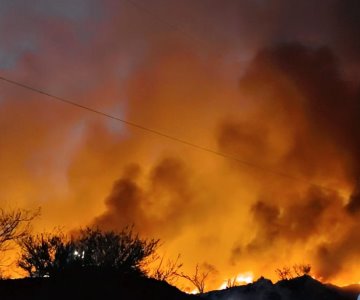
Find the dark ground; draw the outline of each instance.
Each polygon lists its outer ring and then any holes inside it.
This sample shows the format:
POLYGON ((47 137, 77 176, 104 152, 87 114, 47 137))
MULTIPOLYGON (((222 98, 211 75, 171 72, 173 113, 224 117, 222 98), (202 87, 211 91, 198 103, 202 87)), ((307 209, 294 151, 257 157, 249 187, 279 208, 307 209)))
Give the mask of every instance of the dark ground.
POLYGON ((274 284, 269 280, 262 278, 251 284, 219 291, 214 291, 198 296, 185 294, 176 288, 164 282, 151 279, 134 274, 123 275, 109 272, 84 272, 65 274, 51 278, 30 278, 11 280, 0 280, 0 300, 18 300, 22 299, 29 300, 68 300, 97 299, 106 300, 110 299, 133 300, 145 300, 149 299, 160 300, 194 300, 198 299, 219 300, 313 300, 356 300, 360 290, 360 286, 356 285, 345 288, 340 288, 330 285, 325 285, 308 276, 304 276, 289 280, 284 280, 274 284))
POLYGON ((323 284, 309 276, 306 275, 292 279, 280 281, 274 284, 269 280, 262 278, 251 284, 244 286, 235 287, 220 291, 215 291, 204 294, 202 297, 208 300, 259 300, 257 299, 266 300, 357 300, 357 297, 360 292, 360 286, 356 285, 346 288, 341 288, 331 285, 323 284))
POLYGON ((183 300, 200 299, 192 295, 187 295, 176 288, 164 282, 135 275, 125 275, 102 273, 92 274, 73 274, 65 276, 58 276, 54 278, 31 278, 11 280, 0 280, 0 299, 3 300, 54 300, 66 300, 99 299, 104 300, 113 299, 136 300, 145 299, 168 300, 172 299, 177 300, 183 300))

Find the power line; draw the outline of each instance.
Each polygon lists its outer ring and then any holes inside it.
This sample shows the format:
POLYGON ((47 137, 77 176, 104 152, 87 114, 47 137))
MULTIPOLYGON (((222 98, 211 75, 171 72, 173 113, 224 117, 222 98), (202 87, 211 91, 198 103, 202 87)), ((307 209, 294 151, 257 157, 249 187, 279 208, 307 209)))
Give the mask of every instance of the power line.
MULTIPOLYGON (((206 151, 219 156, 236 161, 247 166, 257 168, 270 173, 296 181, 300 181, 321 189, 342 194, 337 190, 329 187, 314 183, 310 181, 303 179, 278 171, 273 170, 256 164, 251 162, 245 161, 226 153, 218 151, 205 147, 174 137, 166 135, 161 133, 160 135, 188 145, 195 148, 206 151)), ((139 4, 136 0, 122 0, 127 2, 132 5, 136 9, 144 13, 156 20, 157 22, 165 25, 172 30, 176 31, 182 34, 188 38, 200 42, 204 41, 200 37, 189 32, 185 30, 178 24, 174 24, 168 21, 152 11, 152 10, 143 5, 139 4)), ((159 132, 154 131, 153 133, 159 134, 159 132)))
POLYGON ((193 148, 213 154, 227 159, 235 161, 246 166, 262 170, 262 171, 279 176, 295 181, 302 182, 321 189, 329 191, 338 193, 340 194, 338 190, 334 189, 318 184, 312 182, 308 180, 299 178, 289 174, 279 171, 274 170, 239 158, 224 152, 219 151, 206 147, 199 145, 194 143, 172 135, 168 134, 162 132, 115 116, 104 112, 78 103, 59 96, 54 95, 48 92, 10 79, 2 76, 0 76, 0 80, 11 84, 31 91, 37 93, 44 95, 48 97, 78 108, 84 109, 91 112, 113 120, 121 122, 127 125, 144 131, 182 144, 186 145, 193 148))

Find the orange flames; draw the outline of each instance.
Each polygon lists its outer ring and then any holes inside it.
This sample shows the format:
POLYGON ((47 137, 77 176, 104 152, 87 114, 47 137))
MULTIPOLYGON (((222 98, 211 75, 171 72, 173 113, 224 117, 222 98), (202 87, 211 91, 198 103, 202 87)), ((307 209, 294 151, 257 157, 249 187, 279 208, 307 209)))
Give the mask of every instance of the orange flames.
MULTIPOLYGON (((163 29, 159 24, 150 25, 133 9, 119 7, 111 0, 104 7, 104 17, 85 19, 78 24, 73 19, 63 23, 57 18, 21 18, 21 27, 43 32, 36 41, 36 50, 19 53, 15 67, 1 71, 14 78, 100 110, 199 145, 226 153, 240 161, 228 159, 153 135, 80 109, 52 101, 43 96, 1 84, 0 113, 0 164, 1 204, 27 208, 42 207, 42 216, 34 225, 36 231, 50 230, 56 226, 66 226, 65 231, 91 224, 115 230, 132 223, 141 235, 158 238, 164 242, 162 252, 175 257, 180 253, 184 263, 184 272, 189 274, 197 263, 211 265, 213 270, 208 287, 216 288, 223 280, 237 274, 236 281, 249 282, 262 275, 274 280, 276 268, 303 262, 310 263, 315 276, 334 283, 356 282, 359 277, 360 229, 358 219, 360 211, 360 196, 356 189, 360 168, 358 84, 350 76, 355 72, 342 57, 344 49, 319 48, 311 44, 315 37, 304 34, 304 39, 293 44, 276 46, 267 41, 268 28, 261 28, 241 34, 242 44, 238 45, 239 32, 228 32, 231 38, 206 39, 195 42, 180 34, 163 29), (97 28, 90 35, 87 28, 97 28), (69 52, 64 45, 72 45, 69 52)), ((253 23, 246 17, 260 14, 260 9, 243 1, 240 11, 250 12, 240 18, 241 28, 253 23)), ((224 19, 218 15, 219 7, 215 6, 206 13, 224 19)), ((222 12, 231 15, 240 12, 229 7, 222 12)), ((262 17, 267 20, 274 20, 271 10, 262 17)), ((177 12, 180 19, 187 13, 180 8, 177 12)))
POLYGON ((225 289, 231 286, 231 285, 234 286, 252 283, 254 279, 253 276, 252 272, 245 272, 247 273, 240 274, 223 282, 218 289, 219 290, 225 289))

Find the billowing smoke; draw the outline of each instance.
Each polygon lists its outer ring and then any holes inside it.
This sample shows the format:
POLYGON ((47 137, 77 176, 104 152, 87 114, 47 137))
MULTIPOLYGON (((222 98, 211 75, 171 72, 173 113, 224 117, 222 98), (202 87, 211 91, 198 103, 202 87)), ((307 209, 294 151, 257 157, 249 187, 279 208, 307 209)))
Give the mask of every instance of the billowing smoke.
POLYGON ((194 203, 194 193, 191 186, 191 173, 180 159, 164 158, 143 178, 141 178, 141 167, 137 165, 128 166, 121 178, 114 183, 112 190, 110 194, 105 201, 108 210, 102 215, 95 219, 95 225, 105 229, 122 228, 129 226, 134 225, 136 230, 151 236, 161 235, 165 240, 171 236, 178 235, 182 228, 190 220, 200 219, 197 212, 199 203, 194 203))
POLYGON ((233 255, 243 255, 245 251, 262 255, 268 255, 269 249, 292 251, 297 243, 315 253, 303 258, 313 260, 319 276, 326 279, 339 273, 349 259, 356 257, 359 250, 357 213, 359 209, 358 182, 360 167, 359 159, 360 143, 359 129, 360 111, 359 90, 350 83, 343 80, 336 58, 329 49, 311 49, 295 44, 289 44, 263 50, 254 59, 240 83, 241 94, 252 102, 244 117, 245 121, 225 121, 219 131, 219 143, 224 151, 237 154, 241 157, 248 157, 254 162, 261 162, 269 176, 277 178, 267 178, 266 184, 258 189, 258 199, 250 208, 250 213, 257 227, 257 232, 251 241, 244 246, 243 252, 238 244, 234 247, 233 255), (341 194, 341 186, 349 185, 350 196, 341 194), (279 179, 282 175, 285 179, 290 174, 287 182, 279 179))
POLYGON ((191 272, 196 263, 215 265, 219 282, 238 273, 248 271, 274 278, 274 269, 285 264, 311 263, 316 276, 341 283, 357 281, 359 274, 355 264, 359 259, 360 170, 359 9, 357 0, 300 1, 296 0, 243 1, 141 1, 137 7, 127 1, 64 1, 51 5, 48 1, 36 0, 29 4, 15 0, 1 6, 0 17, 0 68, 1 74, 150 128, 199 145, 223 152, 239 160, 228 159, 166 139, 2 83, 0 87, 0 160, 1 204, 14 204, 27 207, 42 207, 43 214, 37 225, 39 230, 65 224, 69 230, 90 224, 115 230, 132 224, 141 235, 163 239, 165 251, 170 257, 182 253, 185 271, 191 272))

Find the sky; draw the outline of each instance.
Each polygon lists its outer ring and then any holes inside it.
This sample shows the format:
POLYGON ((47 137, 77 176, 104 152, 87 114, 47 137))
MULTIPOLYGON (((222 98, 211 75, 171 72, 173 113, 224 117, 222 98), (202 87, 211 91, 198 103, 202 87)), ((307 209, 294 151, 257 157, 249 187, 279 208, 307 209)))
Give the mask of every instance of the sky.
POLYGON ((360 88, 360 6, 358 0, 252 0, 224 1, 106 0, 48 1, 0 0, 0 75, 176 138, 226 154, 227 158, 168 139, 0 81, 0 206, 7 208, 41 209, 41 216, 34 224, 35 231, 49 231, 59 227, 68 232, 87 225, 118 230, 131 223, 142 236, 162 239, 162 253, 171 259, 181 254, 185 272, 191 272, 197 264, 213 272, 208 285, 215 287, 226 279, 245 272, 276 279, 275 269, 287 265, 309 262, 316 278, 339 284, 359 282, 360 236, 360 88))

